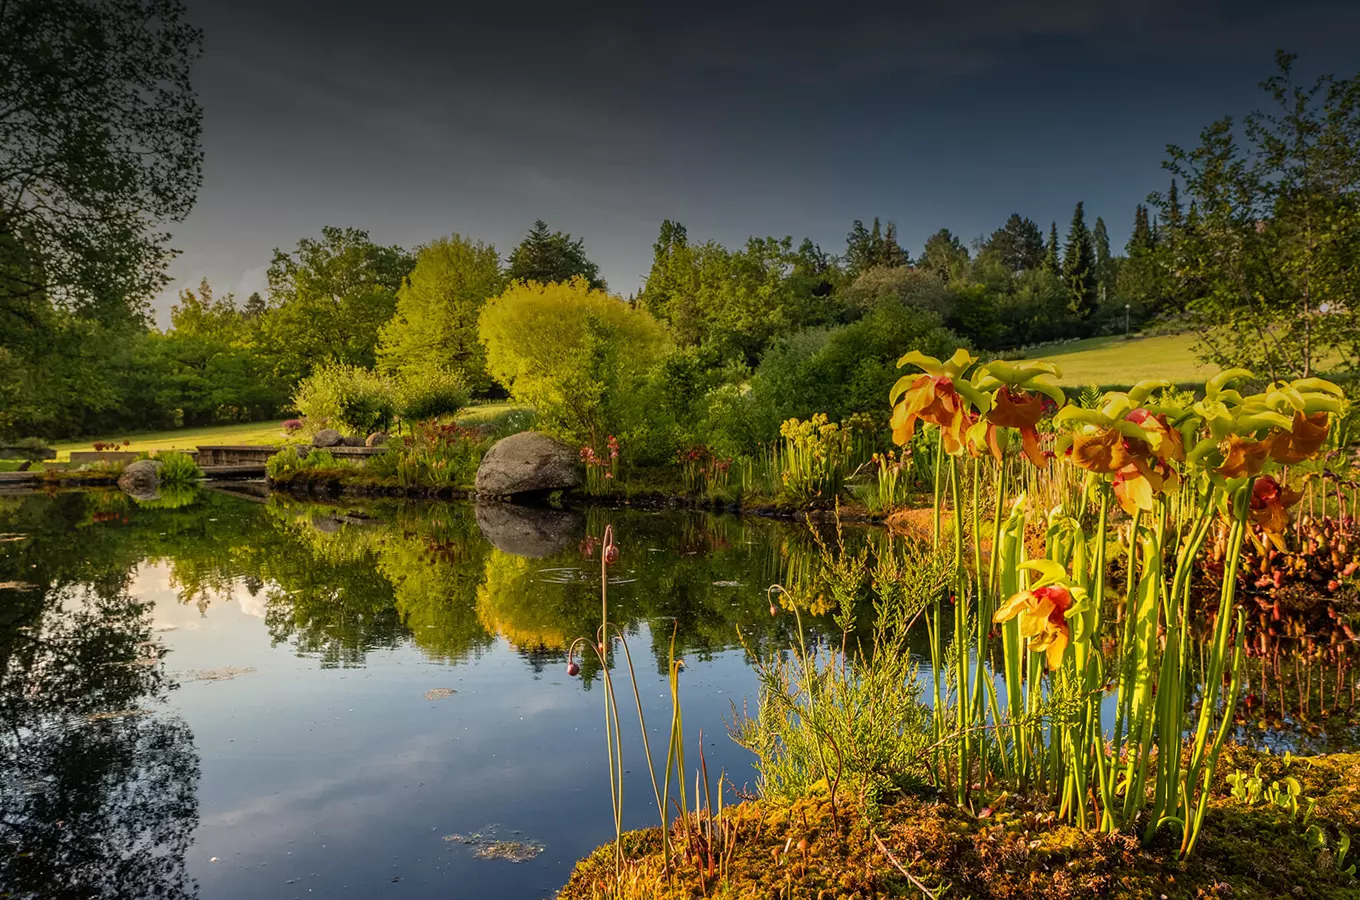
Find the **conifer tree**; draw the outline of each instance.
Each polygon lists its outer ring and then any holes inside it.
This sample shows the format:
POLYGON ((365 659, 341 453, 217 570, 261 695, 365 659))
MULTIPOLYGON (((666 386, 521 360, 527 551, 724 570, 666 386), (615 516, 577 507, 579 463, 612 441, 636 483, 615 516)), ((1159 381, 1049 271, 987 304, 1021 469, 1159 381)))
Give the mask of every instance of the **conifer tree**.
POLYGON ((1116 262, 1112 256, 1109 235, 1102 217, 1097 217, 1092 233, 1092 238, 1095 256, 1095 273, 1099 287, 1103 292, 1102 299, 1112 293, 1115 288, 1115 272, 1116 262))
POLYGON ((1137 204, 1135 212, 1135 223, 1129 240, 1126 246, 1126 250, 1129 257, 1142 255, 1152 250, 1155 244, 1155 240, 1149 219, 1148 208, 1142 204, 1137 204))
POLYGON ((507 281, 536 281, 542 283, 567 283, 577 276, 584 277, 593 289, 603 289, 607 286, 599 274, 598 265, 586 256, 582 239, 572 240, 572 235, 561 232, 550 232, 544 220, 537 220, 525 238, 510 254, 507 270, 507 281))
POLYGON ((1051 225, 1049 238, 1045 254, 1043 266, 1045 271, 1053 275, 1061 275, 1061 267, 1059 253, 1058 235, 1055 221, 1051 225))
POLYGON ((1079 318, 1088 318, 1095 309, 1097 285, 1094 249, 1091 234, 1084 221, 1084 203, 1078 202, 1075 208, 1065 248, 1062 271, 1063 278, 1068 288, 1070 311, 1079 318))

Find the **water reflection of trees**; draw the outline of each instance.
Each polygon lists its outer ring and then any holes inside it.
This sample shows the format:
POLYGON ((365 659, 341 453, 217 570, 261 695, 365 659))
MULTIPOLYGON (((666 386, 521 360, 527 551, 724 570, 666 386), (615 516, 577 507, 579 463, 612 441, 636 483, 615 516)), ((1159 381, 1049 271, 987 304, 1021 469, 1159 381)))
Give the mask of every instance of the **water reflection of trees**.
POLYGON ((113 496, 86 494, 28 501, 26 516, 45 516, 85 534, 80 539, 48 542, 51 550, 79 558, 89 546, 104 554, 122 585, 141 561, 163 562, 182 601, 207 612, 244 591, 264 597, 265 621, 272 638, 330 665, 362 665, 369 651, 412 643, 432 658, 453 662, 476 656, 502 637, 536 669, 562 658, 571 639, 593 634, 599 619, 598 549, 591 537, 613 523, 623 554, 611 595, 612 616, 627 632, 651 631, 651 651, 658 671, 663 671, 673 629, 678 653, 698 659, 737 645, 737 626, 748 643, 761 648, 788 647, 790 618, 770 619, 764 588, 776 581, 797 585, 810 605, 817 605, 816 549, 804 526, 680 512, 665 514, 595 510, 577 519, 564 551, 532 561, 497 549, 483 537, 471 505, 393 503, 361 506, 301 503, 274 498, 262 504, 208 492, 191 506, 176 510, 139 507, 113 496))
POLYGON ((185 869, 185 854, 197 823, 198 762, 189 728, 179 719, 156 709, 170 688, 161 662, 164 650, 151 632, 148 606, 127 592, 127 583, 135 561, 123 543, 91 528, 93 513, 84 502, 60 497, 40 505, 10 501, 0 504, 0 533, 26 535, 0 547, 0 670, 0 895, 21 898, 190 898, 198 891, 185 869))

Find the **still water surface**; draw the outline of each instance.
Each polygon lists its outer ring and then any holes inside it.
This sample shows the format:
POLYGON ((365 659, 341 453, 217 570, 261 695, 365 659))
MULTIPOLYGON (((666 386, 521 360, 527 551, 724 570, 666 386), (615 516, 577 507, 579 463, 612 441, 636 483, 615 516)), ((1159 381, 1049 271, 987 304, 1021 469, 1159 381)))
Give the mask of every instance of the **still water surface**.
MULTIPOLYGON (((670 706, 663 672, 672 630, 688 667, 682 676, 687 738, 693 754, 701 727, 710 772, 725 769, 738 785, 754 780, 750 756, 727 737, 725 722, 756 687, 737 631, 753 646, 788 646, 785 622, 770 617, 764 591, 807 538, 797 527, 699 515, 612 512, 524 521, 482 516, 496 543, 482 533, 471 505, 415 505, 349 510, 208 493, 181 509, 147 508, 116 494, 86 493, 0 498, 0 707, 5 733, 0 739, 0 896, 45 898, 552 897, 577 859, 612 836, 598 672, 567 678, 564 647, 599 623, 599 549, 586 537, 613 523, 622 552, 611 586, 611 607, 628 632, 653 743, 664 746, 670 706), (478 845, 448 839, 456 835, 517 842, 537 857, 521 862, 477 858, 478 845)), ((651 825, 655 810, 626 680, 627 827, 651 825)))
MULTIPOLYGON (((580 678, 566 676, 566 646, 599 626, 599 535, 612 523, 622 552, 610 584, 611 618, 626 630, 654 749, 665 747, 670 707, 664 675, 672 634, 680 657, 688 759, 696 762, 700 730, 710 774, 753 786, 752 757, 726 736, 735 711, 757 695, 747 648, 765 655, 791 646, 793 617, 769 615, 768 584, 812 584, 818 550, 805 526, 686 512, 526 512, 465 504, 320 505, 209 492, 147 506, 114 492, 0 496, 0 898, 523 898, 553 897, 579 858, 613 836, 598 666, 587 656, 580 678), (496 842, 525 861, 478 857, 496 842)), ((1358 745, 1351 667, 1248 662, 1248 688, 1258 705, 1243 712, 1235 737, 1280 749, 1349 748, 1358 745), (1285 686, 1291 666, 1308 690, 1285 686)), ((625 828, 652 825, 656 814, 625 670, 618 684, 625 738, 625 828)), ((883 532, 861 532, 848 539, 882 541, 883 532)))

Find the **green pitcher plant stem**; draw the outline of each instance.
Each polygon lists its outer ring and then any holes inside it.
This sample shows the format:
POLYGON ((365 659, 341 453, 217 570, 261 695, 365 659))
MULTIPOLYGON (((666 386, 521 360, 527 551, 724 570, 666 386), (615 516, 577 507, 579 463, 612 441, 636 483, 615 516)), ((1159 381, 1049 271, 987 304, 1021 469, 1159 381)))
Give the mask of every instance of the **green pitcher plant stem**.
POLYGON ((1267 384, 1258 394, 1244 394, 1235 386, 1253 379, 1248 371, 1233 368, 1211 377, 1192 403, 1156 379, 1073 406, 1052 380, 1060 373, 1048 362, 983 362, 961 349, 946 361, 911 352, 898 361, 920 371, 902 376, 890 393, 893 440, 906 447, 918 424, 936 432, 933 546, 941 547, 946 502, 953 531, 953 638, 946 656, 939 602, 927 617, 934 690, 933 746, 952 746, 954 752, 931 757, 937 782, 966 807, 972 783, 1001 778, 1014 790, 1052 792, 1061 819, 1082 828, 1139 832, 1149 841, 1163 827, 1179 829, 1181 856, 1195 850, 1219 757, 1241 689, 1244 615, 1234 596, 1244 543, 1277 545, 1301 493, 1285 484, 1290 470, 1318 457, 1346 404, 1339 387, 1317 378, 1267 384), (1197 667, 1190 651, 1197 570, 1221 579, 1211 638, 1197 667), (1110 609, 1110 545, 1117 544, 1124 565, 1117 609, 1110 609), (1040 518, 1046 518, 1043 558, 1027 559, 1027 543, 1040 518), (999 626, 1000 672, 992 674, 991 624, 999 626), (994 511, 984 573, 983 508, 994 511), (964 523, 964 491, 971 493, 971 529, 964 523), (1011 466, 1017 466, 1015 499, 1008 495, 1011 466), (1106 721, 1105 700, 1113 701, 1112 720, 1106 721))

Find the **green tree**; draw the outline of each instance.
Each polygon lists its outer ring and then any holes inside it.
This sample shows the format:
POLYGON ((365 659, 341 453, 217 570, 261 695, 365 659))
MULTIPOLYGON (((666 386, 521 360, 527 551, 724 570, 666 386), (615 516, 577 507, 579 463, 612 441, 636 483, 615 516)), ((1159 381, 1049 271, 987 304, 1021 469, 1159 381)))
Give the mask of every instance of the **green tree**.
POLYGON ((1181 221, 1177 196, 1154 197, 1164 215, 1175 287, 1186 298, 1204 358, 1223 365, 1244 365, 1273 379, 1308 376, 1336 362, 1354 369, 1360 352, 1360 201, 1360 80, 1325 76, 1304 87, 1293 82, 1294 55, 1279 53, 1277 74, 1263 83, 1274 109, 1249 114, 1239 136, 1228 117, 1209 125, 1195 148, 1169 147, 1166 167, 1183 181, 1191 200, 1189 212, 1181 221))
POLYGON ((1085 223, 1083 202, 1077 202, 1065 247, 1062 270, 1069 294, 1069 312, 1082 320, 1089 317, 1095 308, 1097 300, 1097 280, 1095 254, 1091 234, 1085 223))
POLYGON ((1055 221, 1051 225, 1049 237, 1045 250, 1043 265, 1044 270, 1053 275, 1061 276, 1062 270, 1060 259, 1060 249, 1055 221))
POLYGON ((774 338, 812 325, 836 322, 845 311, 834 289, 843 276, 819 247, 806 240, 795 251, 791 237, 751 237, 743 248, 733 251, 711 241, 699 245, 690 242, 683 226, 666 221, 654 246, 654 261, 638 304, 666 323, 681 346, 705 346, 718 359, 738 358, 753 364, 774 338))
POLYGON ((1117 269, 1117 295, 1126 302, 1138 306, 1142 314, 1156 316, 1164 315, 1174 312, 1167 300, 1166 281, 1166 251, 1155 238, 1147 206, 1140 204, 1136 207, 1134 225, 1126 249, 1126 256, 1117 269))
POLYGON ((996 259, 1007 270, 1014 273, 1037 268, 1043 264, 1045 247, 1042 233, 1036 223, 1027 218, 1023 218, 1017 213, 1012 213, 1003 227, 994 231, 984 244, 980 254, 996 259))
POLYGON ((485 350, 478 338, 478 317, 485 302, 504 288, 500 260, 494 247, 456 234, 436 240, 417 250, 414 268, 399 290, 395 315, 382 327, 377 355, 383 368, 405 378, 421 377, 436 371, 446 371, 460 378, 473 392, 484 393, 492 386, 485 365, 485 350))
POLYGON ((910 256, 898 243, 895 223, 890 221, 884 231, 879 220, 876 216, 871 229, 867 229, 861 220, 855 220, 846 240, 847 246, 845 257, 847 271, 853 278, 871 268, 879 267, 890 268, 910 265, 910 256))
POLYGON ((1102 217, 1097 217, 1092 233, 1092 240, 1094 252, 1094 268, 1098 286, 1103 293, 1102 300, 1107 296, 1112 296, 1116 289, 1118 261, 1112 254, 1108 231, 1102 217))
POLYGON ((1135 221, 1126 249, 1127 256, 1132 257, 1146 253, 1155 248, 1155 239, 1149 219, 1148 207, 1143 204, 1137 204, 1135 212, 1135 221))
POLYGON ((274 377, 268 359, 257 346, 255 323, 237 308, 231 294, 218 298, 205 278, 197 291, 181 290, 178 302, 171 308, 171 329, 164 334, 150 333, 140 342, 140 367, 155 374, 151 387, 152 404, 172 415, 177 424, 202 425, 218 421, 248 421, 275 415, 287 401, 289 385, 274 377))
POLYGON ((321 239, 303 238, 292 254, 276 249, 267 273, 271 306, 262 325, 277 374, 292 384, 301 380, 317 365, 330 362, 370 368, 374 364, 380 328, 395 314, 399 287, 414 265, 411 257, 399 247, 385 247, 375 244, 364 229, 323 227, 321 239))
POLYGON ((684 224, 667 219, 662 222, 657 239, 653 246, 654 260, 637 303, 658 318, 669 323, 680 345, 697 345, 705 336, 704 317, 699 305, 699 284, 696 248, 690 245, 684 224))
POLYGON ((969 261, 969 253, 958 238, 946 228, 937 232, 926 241, 920 258, 917 262, 918 267, 934 273, 945 283, 962 276, 969 261))
POLYGON ((648 312, 591 287, 582 276, 565 283, 513 282, 506 291, 486 304, 480 316, 480 337, 486 348, 489 373, 508 388, 516 400, 536 408, 542 423, 550 430, 570 440, 600 448, 606 435, 622 431, 636 411, 631 397, 665 352, 669 341, 664 329, 648 312))
POLYGON ((545 284, 555 282, 568 282, 577 277, 584 278, 592 289, 604 290, 607 286, 599 274, 598 266, 586 256, 583 239, 572 240, 571 235, 563 232, 550 232, 544 220, 537 220, 523 241, 510 253, 506 275, 508 281, 534 281, 545 284))
POLYGON ((35 297, 46 297, 66 309, 105 320, 141 315, 146 301, 166 283, 167 236, 158 229, 187 215, 201 183, 201 112, 190 83, 189 70, 201 52, 201 34, 184 20, 184 7, 176 0, 11 0, 0 5, 0 256, 0 310, 20 317, 35 297))
POLYGON ((846 301, 852 308, 866 313, 884 303, 894 303, 943 316, 949 305, 949 297, 943 281, 931 271, 919 268, 894 267, 890 268, 872 268, 861 274, 846 290, 846 301))

